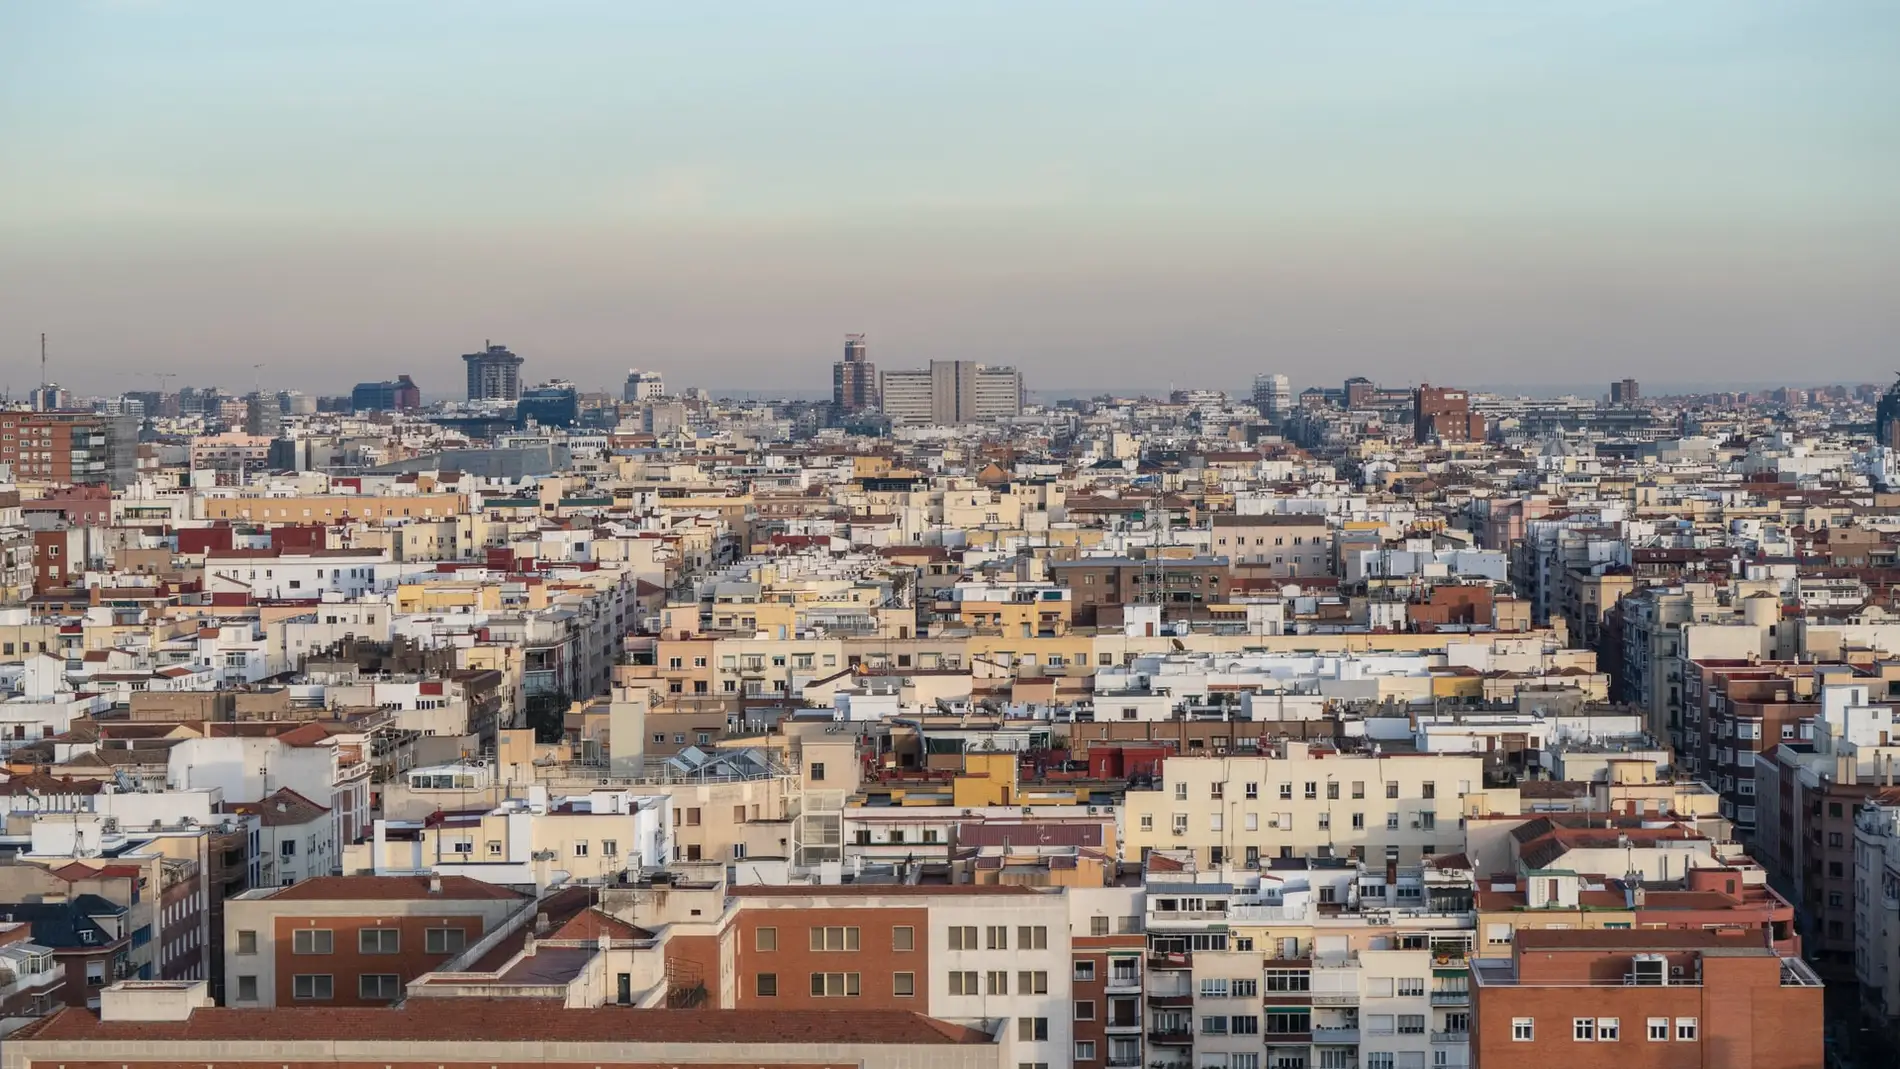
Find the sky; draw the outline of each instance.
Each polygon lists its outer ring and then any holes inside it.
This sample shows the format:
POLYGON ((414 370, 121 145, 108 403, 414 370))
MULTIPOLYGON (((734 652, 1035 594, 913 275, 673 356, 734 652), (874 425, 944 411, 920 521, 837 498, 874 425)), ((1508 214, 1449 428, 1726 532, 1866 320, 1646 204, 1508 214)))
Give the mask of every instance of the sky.
POLYGON ((14 0, 0 4, 0 390, 23 391, 38 380, 39 333, 49 334, 51 377, 85 393, 205 383, 343 393, 356 381, 410 373, 429 395, 455 394, 465 354, 492 338, 527 358, 523 375, 615 387, 633 365, 714 390, 825 389, 848 330, 868 333, 872 360, 889 369, 957 358, 1019 366, 1030 389, 1210 387, 1241 391, 1260 372, 1331 385, 1347 376, 1484 385, 1598 381, 1885 381, 1900 369, 1900 11, 1890 0, 1760 3, 1749 0, 1224 3, 1006 0, 479 2, 14 0))

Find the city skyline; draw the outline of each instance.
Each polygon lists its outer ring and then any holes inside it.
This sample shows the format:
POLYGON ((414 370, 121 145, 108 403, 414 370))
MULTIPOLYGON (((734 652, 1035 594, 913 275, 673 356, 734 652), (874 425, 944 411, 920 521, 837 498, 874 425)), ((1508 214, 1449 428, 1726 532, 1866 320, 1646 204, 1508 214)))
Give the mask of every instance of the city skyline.
POLYGON ((85 393, 155 370, 198 382, 259 361, 271 386, 315 390, 405 367, 427 386, 430 366, 486 335, 507 339, 549 374, 607 386, 629 365, 692 370, 707 388, 820 389, 843 330, 868 332, 891 367, 961 359, 1017 366, 1031 383, 1203 384, 1236 390, 1262 371, 1318 382, 1343 365, 1382 381, 1539 382, 1620 377, 1773 381, 1792 365, 1821 380, 1885 381, 1897 330, 1885 297, 1900 276, 1891 130, 1900 96, 1890 55, 1900 11, 1874 4, 1630 4, 1433 12, 1204 5, 1157 14, 1145 5, 755 7, 743 19, 642 5, 301 8, 99 3, 13 6, 0 13, 0 282, 0 352, 16 395, 33 384, 38 331, 52 335, 54 378, 85 393))

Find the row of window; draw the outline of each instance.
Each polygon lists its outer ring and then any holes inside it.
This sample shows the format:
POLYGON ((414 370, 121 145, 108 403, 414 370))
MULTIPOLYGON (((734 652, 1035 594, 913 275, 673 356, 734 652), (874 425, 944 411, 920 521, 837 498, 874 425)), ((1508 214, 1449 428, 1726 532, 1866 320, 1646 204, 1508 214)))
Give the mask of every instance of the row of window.
MULTIPOLYGON (((1320 781, 1304 781, 1300 795, 1307 800, 1319 800, 1320 781)), ((1340 783, 1329 779, 1324 784, 1326 799, 1339 800, 1341 792, 1340 783)), ((1209 783, 1210 800, 1225 799, 1226 781, 1209 783)), ((1385 798, 1396 799, 1401 797, 1400 781, 1384 781, 1385 798)), ((1350 781, 1351 799, 1364 799, 1366 795, 1366 781, 1350 781)), ((1294 782, 1280 782, 1276 795, 1283 800, 1294 799, 1294 782)), ((1243 786, 1244 798, 1255 799, 1260 797, 1260 783, 1247 781, 1243 786)), ((1422 781, 1419 797, 1433 800, 1436 796, 1435 781, 1422 781)), ((1177 800, 1188 800, 1190 784, 1177 781, 1174 785, 1174 795, 1177 800)), ((1469 782, 1461 782, 1460 794, 1469 792, 1469 782)))
MULTIPOLYGON (((815 972, 810 974, 809 994, 813 997, 840 998, 858 998, 862 991, 862 974, 857 972, 815 972)), ((754 987, 756 996, 763 998, 777 997, 779 993, 778 975, 774 973, 757 973, 755 977, 754 987)), ((915 996, 915 974, 911 972, 897 972, 892 974, 892 994, 899 997, 915 996)))
MULTIPOLYGON (((1672 1039, 1681 1042, 1695 1042, 1699 1037, 1699 1018, 1691 1017, 1648 1017, 1646 1021, 1646 1038, 1652 1042, 1666 1042, 1672 1039)), ((1572 1020, 1574 1042, 1620 1042, 1620 1019, 1613 1017, 1577 1017, 1572 1020)), ((1527 1017, 1512 1018, 1512 1039, 1521 1042, 1535 1041, 1535 1019, 1527 1017)))
MULTIPOLYGON (((1005 970, 991 970, 983 975, 984 983, 980 987, 978 983, 979 972, 973 970, 949 972, 949 993, 953 995, 1009 995, 1009 972, 1005 970)), ((1048 972, 1024 970, 1016 972, 1017 982, 1016 993, 1020 995, 1042 995, 1048 993, 1048 972)))
MULTIPOLYGON (((393 928, 365 928, 358 931, 358 953, 372 955, 395 954, 401 951, 401 931, 393 928)), ((298 955, 319 955, 334 953, 334 931, 330 929, 307 928, 293 931, 292 952, 298 955)), ((425 930, 425 952, 431 954, 456 954, 465 948, 466 934, 462 928, 433 928, 425 930)), ((250 955, 258 953, 258 932, 251 930, 240 930, 238 934, 237 954, 250 955)))
MULTIPOLYGON (((983 945, 977 943, 977 926, 952 926, 949 930, 949 949, 953 951, 996 950, 1009 950, 1009 926, 993 925, 985 928, 983 945)), ((1017 950, 1038 950, 1047 949, 1047 926, 1018 926, 1017 931, 1017 950)))
MULTIPOLYGON (((1289 812, 1267 813, 1267 828, 1288 831, 1296 830, 1294 813, 1289 812)), ((1412 829, 1436 831, 1436 812, 1427 810, 1417 812, 1411 822, 1412 829)), ((1172 830, 1176 835, 1188 833, 1190 825, 1190 814, 1177 812, 1172 814, 1172 830)), ((1208 814, 1208 830, 1218 832, 1225 830, 1225 815, 1219 812, 1208 814)), ((1401 812, 1388 812, 1385 817, 1385 828, 1389 831, 1400 830, 1403 822, 1401 812)), ((1243 817, 1243 831, 1258 831, 1260 827, 1259 813, 1245 813, 1243 817)), ((1315 815, 1315 829, 1328 830, 1332 825, 1332 812, 1322 812, 1315 815)), ((1350 826, 1356 830, 1364 830, 1366 826, 1366 813, 1353 811, 1350 815, 1350 826)), ((1139 822, 1142 831, 1154 831, 1154 814, 1141 814, 1139 822)))
MULTIPOLYGON (((394 1000, 401 995, 403 985, 399 974, 361 974, 358 978, 358 998, 364 1000, 394 1000)), ((295 974, 293 978, 293 999, 305 1001, 326 1001, 334 998, 334 977, 328 974, 295 974)), ((257 976, 238 976, 237 1002, 253 1002, 258 1000, 257 976)))

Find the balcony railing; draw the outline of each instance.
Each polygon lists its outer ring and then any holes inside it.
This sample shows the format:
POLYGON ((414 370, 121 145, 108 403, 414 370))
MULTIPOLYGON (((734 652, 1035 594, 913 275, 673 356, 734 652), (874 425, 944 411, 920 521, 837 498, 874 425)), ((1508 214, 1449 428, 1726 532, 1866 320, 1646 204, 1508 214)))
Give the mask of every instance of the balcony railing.
POLYGON ((1313 1025, 1311 1032, 1315 1044, 1356 1044, 1360 1042, 1361 1030, 1359 1024, 1340 1026, 1331 1026, 1313 1025))
POLYGON ((1452 1045, 1468 1043, 1470 1035, 1469 1031, 1433 1031, 1431 1035, 1431 1042, 1435 1045, 1452 1045))
POLYGON ((1433 990, 1430 997, 1431 1005, 1436 1006, 1452 1006, 1468 1004, 1470 1000, 1470 992, 1466 990, 1433 990))

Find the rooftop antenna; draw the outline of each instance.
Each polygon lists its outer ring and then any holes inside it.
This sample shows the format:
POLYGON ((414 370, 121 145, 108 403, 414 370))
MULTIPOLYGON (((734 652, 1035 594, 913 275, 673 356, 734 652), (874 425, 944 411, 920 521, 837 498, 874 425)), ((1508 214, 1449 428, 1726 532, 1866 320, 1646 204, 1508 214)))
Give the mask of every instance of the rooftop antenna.
POLYGON ((40 336, 40 357, 41 371, 40 384, 43 395, 47 382, 47 335, 43 331, 40 336))

